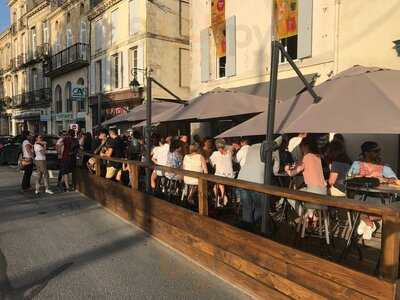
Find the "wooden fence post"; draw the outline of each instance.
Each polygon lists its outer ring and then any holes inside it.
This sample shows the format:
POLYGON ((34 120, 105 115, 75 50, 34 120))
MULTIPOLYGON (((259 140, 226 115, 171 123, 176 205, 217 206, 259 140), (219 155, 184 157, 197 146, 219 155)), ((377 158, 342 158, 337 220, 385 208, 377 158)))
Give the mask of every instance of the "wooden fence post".
POLYGON ((96 162, 95 167, 96 165, 95 172, 96 176, 99 176, 100 178, 101 174, 101 159, 97 157, 95 158, 96 162))
POLYGON ((396 217, 390 216, 382 216, 382 232, 381 249, 382 253, 380 265, 380 273, 384 279, 394 282, 398 279, 399 258, 400 236, 400 221, 396 217))
POLYGON ((137 191, 139 187, 139 166, 131 163, 129 163, 129 165, 130 181, 132 190, 133 190, 137 191))
POLYGON ((198 180, 198 206, 199 214, 204 216, 208 216, 208 184, 207 180, 200 178, 198 180))

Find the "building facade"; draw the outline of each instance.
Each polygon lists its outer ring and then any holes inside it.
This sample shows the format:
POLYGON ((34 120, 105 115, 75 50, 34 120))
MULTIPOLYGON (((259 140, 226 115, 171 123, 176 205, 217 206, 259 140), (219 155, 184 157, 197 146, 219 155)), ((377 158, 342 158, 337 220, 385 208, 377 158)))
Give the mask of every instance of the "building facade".
POLYGON ((48 41, 43 31, 47 16, 51 9, 51 4, 47 1, 39 1, 39 2, 20 0, 14 0, 9 2, 11 26, 8 32, 9 48, 7 42, 4 49, 1 49, 7 53, 6 63, 6 71, 3 75, 3 80, 5 84, 7 112, 9 116, 10 129, 10 133, 14 135, 19 133, 23 130, 30 130, 34 132, 38 132, 47 133, 47 122, 40 117, 46 113, 51 103, 50 81, 45 75, 43 71, 43 62, 49 54, 48 41))
POLYGON ((89 1, 79 0, 66 0, 58 7, 53 10, 48 16, 48 26, 50 41, 51 55, 45 63, 45 75, 51 79, 52 84, 52 88, 51 92, 53 101, 47 118, 50 132, 55 133, 68 129, 71 124, 78 124, 80 129, 84 130, 91 130, 91 120, 88 110, 87 99, 88 73, 90 58, 89 35, 89 24, 87 18, 87 14, 89 10, 89 1), (73 93, 77 90, 84 91, 84 94, 77 98, 73 93))
MULTIPOLYGON (((354 65, 376 66, 385 68, 400 69, 400 61, 394 44, 400 37, 400 33, 397 29, 400 16, 400 4, 399 0, 375 1, 349 0, 297 0, 298 18, 297 34, 281 41, 302 72, 310 81, 313 77, 317 84, 354 65)), ((191 6, 191 95, 194 96, 217 87, 227 88, 264 96, 268 95, 273 14, 273 1, 255 0, 247 1, 245 6, 241 0, 211 0, 209 1, 192 1, 191 6)), ((398 164, 398 136, 382 135, 357 136, 353 134, 349 139, 348 149, 354 160, 360 152, 359 146, 365 139, 376 140, 384 147, 384 159, 395 168, 398 164)), ((293 96, 303 88, 287 61, 281 56, 279 66, 278 99, 283 100, 293 96)))
MULTIPOLYGON (((151 75, 165 86, 183 99, 188 99, 189 95, 190 62, 189 49, 189 5, 188 1, 164 0, 151 1, 143 0, 108 0, 93 4, 89 17, 91 24, 91 59, 90 82, 90 102, 94 124, 98 124, 107 119, 126 111, 142 102, 144 94, 131 92, 129 84, 135 77, 144 88, 145 84, 146 70, 151 70, 151 75)), ((172 98, 170 96, 154 85, 152 92, 154 98, 172 98)))

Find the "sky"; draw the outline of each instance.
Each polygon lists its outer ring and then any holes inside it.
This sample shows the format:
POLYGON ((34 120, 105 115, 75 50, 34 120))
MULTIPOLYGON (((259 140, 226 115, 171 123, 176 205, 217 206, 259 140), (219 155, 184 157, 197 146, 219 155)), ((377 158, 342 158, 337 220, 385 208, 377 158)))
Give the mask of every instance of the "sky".
POLYGON ((9 17, 9 13, 8 4, 7 6, 8 1, 6 0, 0 0, 0 33, 10 25, 9 17))

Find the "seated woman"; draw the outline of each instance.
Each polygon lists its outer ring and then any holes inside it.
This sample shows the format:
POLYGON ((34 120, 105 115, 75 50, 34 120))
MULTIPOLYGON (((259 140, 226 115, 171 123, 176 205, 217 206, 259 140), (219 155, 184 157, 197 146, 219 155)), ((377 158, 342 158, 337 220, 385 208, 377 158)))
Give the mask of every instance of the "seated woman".
MULTIPOLYGON (((348 173, 348 177, 371 177, 378 178, 381 183, 397 183, 397 177, 393 170, 389 167, 382 164, 381 155, 381 150, 378 143, 372 141, 368 141, 363 143, 361 147, 361 159, 353 163, 348 173)), ((379 220, 376 217, 364 215, 361 218, 360 224, 357 229, 357 233, 363 236, 363 239, 371 239, 372 233, 376 230, 376 226, 373 221, 379 220)))
POLYGON ((362 144, 361 149, 361 159, 353 163, 348 173, 348 177, 374 177, 379 179, 381 183, 396 183, 397 177, 393 170, 389 167, 382 164, 381 155, 381 150, 379 146, 376 142, 371 141, 367 141, 362 144))
MULTIPOLYGON (((285 170, 289 176, 294 176, 300 173, 303 173, 304 181, 307 186, 301 190, 312 193, 326 195, 327 193, 326 180, 325 182, 322 165, 321 158, 318 151, 318 148, 312 136, 306 136, 300 144, 300 148, 302 152, 303 157, 301 162, 292 167, 288 166, 285 167, 285 170)), ((320 208, 320 206, 311 205, 307 205, 307 208, 309 208, 307 215, 311 217, 313 216, 314 209, 320 208)), ((298 212, 299 206, 297 202, 293 200, 289 200, 289 202, 298 212)))
MULTIPOLYGON (((183 160, 182 151, 182 146, 181 141, 180 141, 176 139, 171 142, 171 143, 167 158, 167 166, 169 167, 178 169, 181 168, 183 160)), ((168 190, 168 196, 169 198, 177 196, 179 191, 180 184, 181 178, 180 176, 173 173, 165 172, 165 176, 168 180, 167 188, 168 190)))
POLYGON ((345 196, 346 191, 345 188, 345 182, 347 174, 351 166, 351 161, 346 152, 343 142, 337 140, 333 140, 328 146, 326 156, 330 171, 328 182, 330 196, 345 196))
MULTIPOLYGON (((230 178, 234 178, 233 163, 233 158, 231 150, 227 149, 226 146, 225 140, 219 138, 216 142, 216 146, 217 150, 211 155, 210 160, 211 165, 215 168, 215 175, 218 176, 226 177, 230 178)), ((214 187, 214 191, 216 199, 216 203, 217 207, 219 207, 227 204, 228 199, 225 193, 225 186, 217 183, 214 187)))

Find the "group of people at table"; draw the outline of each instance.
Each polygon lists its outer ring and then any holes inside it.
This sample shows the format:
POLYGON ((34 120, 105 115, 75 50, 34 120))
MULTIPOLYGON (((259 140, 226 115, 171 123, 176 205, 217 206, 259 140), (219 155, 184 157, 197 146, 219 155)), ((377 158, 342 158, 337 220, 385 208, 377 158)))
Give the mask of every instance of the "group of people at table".
MULTIPOLYGON (((355 177, 375 178, 382 184, 400 185, 396 175, 391 168, 383 164, 381 157, 381 150, 377 142, 370 141, 364 142, 361 146, 361 152, 359 160, 352 162, 347 154, 345 141, 342 135, 336 134, 330 142, 329 135, 303 134, 279 136, 275 141, 276 146, 273 155, 273 172, 276 179, 288 179, 296 182, 295 188, 304 191, 317 194, 346 197, 346 180, 355 177)), ((155 164, 203 173, 212 173, 216 175, 250 182, 263 184, 265 168, 262 157, 263 145, 259 143, 251 145, 246 138, 233 140, 230 147, 224 139, 216 139, 193 137, 193 143, 189 144, 189 136, 183 136, 162 138, 155 135, 152 142, 152 159, 155 164)), ((114 130, 110 130, 110 136, 103 132, 99 133, 99 140, 104 140, 98 148, 106 151, 99 151, 102 156, 123 157, 134 160, 143 160, 143 140, 138 134, 134 135, 124 143, 114 130)), ((254 225, 262 218, 265 195, 249 190, 240 189, 236 191, 242 208, 241 220, 243 225, 254 225)), ((168 172, 154 171, 152 175, 151 185, 154 190, 159 189, 161 178, 166 178, 171 186, 181 188, 183 183, 187 199, 192 199, 197 190, 198 179, 187 176, 181 177, 168 172)), ((304 208, 302 204, 293 200, 288 201, 300 218, 310 218, 311 222, 316 219, 315 209, 304 208)), ((372 216, 362 216, 358 233, 368 238, 376 228, 372 216)), ((224 206, 229 202, 225 186, 216 184, 213 190, 217 207, 224 206)), ((106 177, 111 179, 123 170, 120 166, 110 165, 107 169, 106 177)), ((285 187, 289 186, 286 180, 285 187)), ((172 193, 171 189, 166 193, 172 193)))

